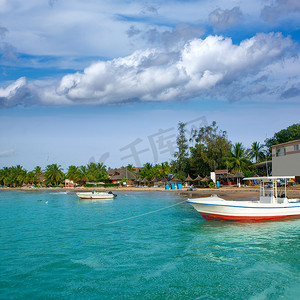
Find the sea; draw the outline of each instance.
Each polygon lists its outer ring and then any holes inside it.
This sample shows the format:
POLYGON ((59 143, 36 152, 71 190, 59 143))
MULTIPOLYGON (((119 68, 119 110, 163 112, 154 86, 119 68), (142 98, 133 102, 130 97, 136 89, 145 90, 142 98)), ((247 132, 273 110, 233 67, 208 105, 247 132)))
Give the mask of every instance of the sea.
POLYGON ((73 193, 54 191, 39 192, 35 191, 0 191, 0 299, 249 299, 253 300, 270 299, 300 299, 300 219, 266 222, 249 222, 205 221, 186 200, 184 195, 162 192, 118 192, 118 196, 113 200, 81 200, 73 193))

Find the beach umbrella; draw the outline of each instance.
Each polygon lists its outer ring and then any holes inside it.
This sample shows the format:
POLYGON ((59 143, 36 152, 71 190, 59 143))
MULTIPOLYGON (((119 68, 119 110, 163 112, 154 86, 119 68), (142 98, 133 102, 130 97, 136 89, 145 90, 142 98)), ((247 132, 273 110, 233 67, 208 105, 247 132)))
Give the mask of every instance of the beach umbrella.
POLYGON ((237 179, 237 183, 239 186, 240 182, 240 179, 243 178, 244 178, 244 174, 241 172, 236 172, 233 177, 237 179))
POLYGON ((175 182, 182 181, 180 180, 175 176, 171 179, 173 180, 171 180, 169 181, 174 183, 175 182))
POLYGON ((203 182, 206 181, 208 182, 211 181, 211 177, 209 176, 204 177, 201 181, 203 182))
POLYGON ((187 177, 185 180, 185 182, 189 182, 194 180, 190 177, 189 173, 187 177))
POLYGON ((201 180, 202 182, 202 177, 198 175, 198 176, 192 181, 197 182, 197 180, 199 185, 201 180))
POLYGON ((190 186, 190 183, 194 180, 190 177, 189 173, 187 177, 185 180, 186 183, 187 181, 190 186))

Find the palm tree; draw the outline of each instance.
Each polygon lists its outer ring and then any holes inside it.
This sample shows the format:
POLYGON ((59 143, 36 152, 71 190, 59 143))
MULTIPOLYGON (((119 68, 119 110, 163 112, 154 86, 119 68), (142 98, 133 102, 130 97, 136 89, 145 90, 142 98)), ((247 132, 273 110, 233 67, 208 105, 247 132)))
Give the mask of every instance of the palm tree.
POLYGON ((40 166, 36 166, 34 170, 33 171, 35 175, 35 181, 37 184, 41 183, 41 179, 42 171, 40 166))
POLYGON ((233 146, 230 156, 228 157, 227 158, 229 164, 229 168, 235 172, 240 172, 249 170, 249 166, 251 163, 251 162, 247 157, 245 149, 242 143, 235 143, 233 146))
POLYGON ((17 167, 13 167, 14 179, 15 177, 14 183, 16 183, 21 186, 26 180, 27 171, 23 169, 23 167, 19 165, 15 166, 17 167))
POLYGON ((72 165, 70 166, 69 166, 66 176, 69 180, 71 180, 76 183, 79 183, 82 179, 83 175, 79 167, 72 165))
POLYGON ((162 163, 161 164, 161 170, 162 174, 161 172, 161 177, 165 177, 167 175, 171 173, 171 168, 168 162, 164 162, 162 163))
POLYGON ((45 176, 46 182, 47 184, 58 185, 62 182, 65 176, 62 170, 61 165, 53 164, 52 165, 48 165, 46 168, 45 176))
POLYGON ((262 150, 264 146, 258 142, 253 142, 251 146, 251 148, 249 152, 249 158, 251 159, 255 159, 256 164, 257 163, 263 160, 264 160, 265 156, 264 152, 262 150))
POLYGON ((29 184, 34 184, 36 181, 36 179, 34 171, 31 171, 27 173, 26 178, 26 183, 29 184))
POLYGON ((128 164, 126 167, 127 170, 133 173, 137 172, 136 171, 133 166, 132 164, 128 164))

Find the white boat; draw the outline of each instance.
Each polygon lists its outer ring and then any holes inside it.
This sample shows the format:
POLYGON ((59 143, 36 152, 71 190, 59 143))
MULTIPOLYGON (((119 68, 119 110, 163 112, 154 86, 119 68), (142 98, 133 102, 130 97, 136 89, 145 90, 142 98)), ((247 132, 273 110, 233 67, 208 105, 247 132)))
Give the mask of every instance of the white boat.
POLYGON ((188 199, 188 202, 207 220, 220 220, 243 221, 258 221, 278 219, 297 217, 300 217, 300 199, 291 199, 287 198, 287 181, 296 177, 292 176, 272 176, 270 177, 259 177, 245 178, 242 180, 254 180, 259 181, 260 185, 259 199, 256 201, 247 201, 225 200, 217 196, 215 196, 200 198, 188 199), (279 188, 277 182, 284 182, 284 188, 279 188))
POLYGON ((81 199, 112 199, 117 196, 110 191, 108 192, 100 192, 94 191, 92 192, 84 192, 76 193, 77 196, 81 199))

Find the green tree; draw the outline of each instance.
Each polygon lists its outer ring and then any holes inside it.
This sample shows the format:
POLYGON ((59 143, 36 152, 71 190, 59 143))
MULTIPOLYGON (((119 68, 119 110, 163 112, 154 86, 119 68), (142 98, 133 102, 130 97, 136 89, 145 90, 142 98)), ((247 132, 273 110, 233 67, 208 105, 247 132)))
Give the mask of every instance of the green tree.
POLYGON ((136 170, 134 168, 132 164, 128 164, 126 167, 127 170, 133 173, 136 173, 136 170))
POLYGON ((29 184, 35 184, 36 182, 35 174, 34 171, 31 171, 27 173, 26 178, 26 183, 29 184))
POLYGON ((257 163, 263 161, 265 158, 265 154, 263 150, 264 146, 258 142, 253 142, 249 151, 249 158, 251 159, 255 159, 256 164, 257 163))
POLYGON ((160 164, 161 167, 160 171, 161 169, 160 179, 165 177, 166 175, 171 174, 171 167, 168 162, 164 162, 160 164))
POLYGON ((190 148, 191 155, 190 156, 190 169, 189 173, 193 176, 197 176, 198 174, 203 177, 207 175, 215 169, 222 169, 227 167, 226 157, 229 155, 231 147, 231 143, 228 139, 227 132, 219 129, 215 121, 211 125, 202 127, 198 130, 194 130, 192 139, 196 145, 190 148))
POLYGON ((269 158, 271 157, 272 153, 272 146, 275 145, 288 142, 291 141, 300 139, 300 123, 298 123, 290 126, 285 129, 280 130, 279 132, 275 133, 273 137, 265 140, 266 147, 268 148, 268 154, 269 158))
POLYGON ((46 168, 45 177, 46 184, 49 185, 49 184, 57 186, 63 181, 65 176, 62 169, 61 165, 53 164, 52 165, 48 165, 46 168))
POLYGON ((35 175, 35 182, 36 184, 40 184, 41 182, 42 170, 40 166, 36 166, 34 170, 33 171, 35 175))
POLYGON ((1 184, 7 186, 11 187, 22 186, 23 183, 26 183, 26 180, 27 172, 22 166, 18 165, 16 166, 8 167, 4 167, 1 171, 0 176, 0 180, 1 184))
POLYGON ((68 167, 68 170, 66 176, 67 179, 71 180, 76 183, 80 183, 82 180, 83 175, 79 167, 72 165, 68 167))
POLYGON ((102 163, 93 163, 93 162, 87 165, 85 177, 86 177, 86 181, 97 182, 103 181, 108 179, 107 171, 106 170, 106 166, 102 163))
POLYGON ((146 163, 141 170, 140 175, 143 180, 145 178, 150 181, 151 180, 154 178, 153 165, 150 163, 146 163))
POLYGON ((232 150, 230 156, 228 157, 227 158, 229 165, 229 167, 232 171, 237 172, 244 172, 249 170, 249 166, 251 165, 251 161, 248 159, 244 146, 240 143, 235 143, 232 148, 232 150))
POLYGON ((177 146, 177 150, 174 154, 175 161, 174 162, 175 171, 178 178, 182 179, 186 176, 185 172, 187 168, 188 164, 188 159, 189 155, 188 150, 188 141, 186 137, 186 130, 185 128, 186 124, 182 122, 178 122, 178 135, 176 141, 177 146))

